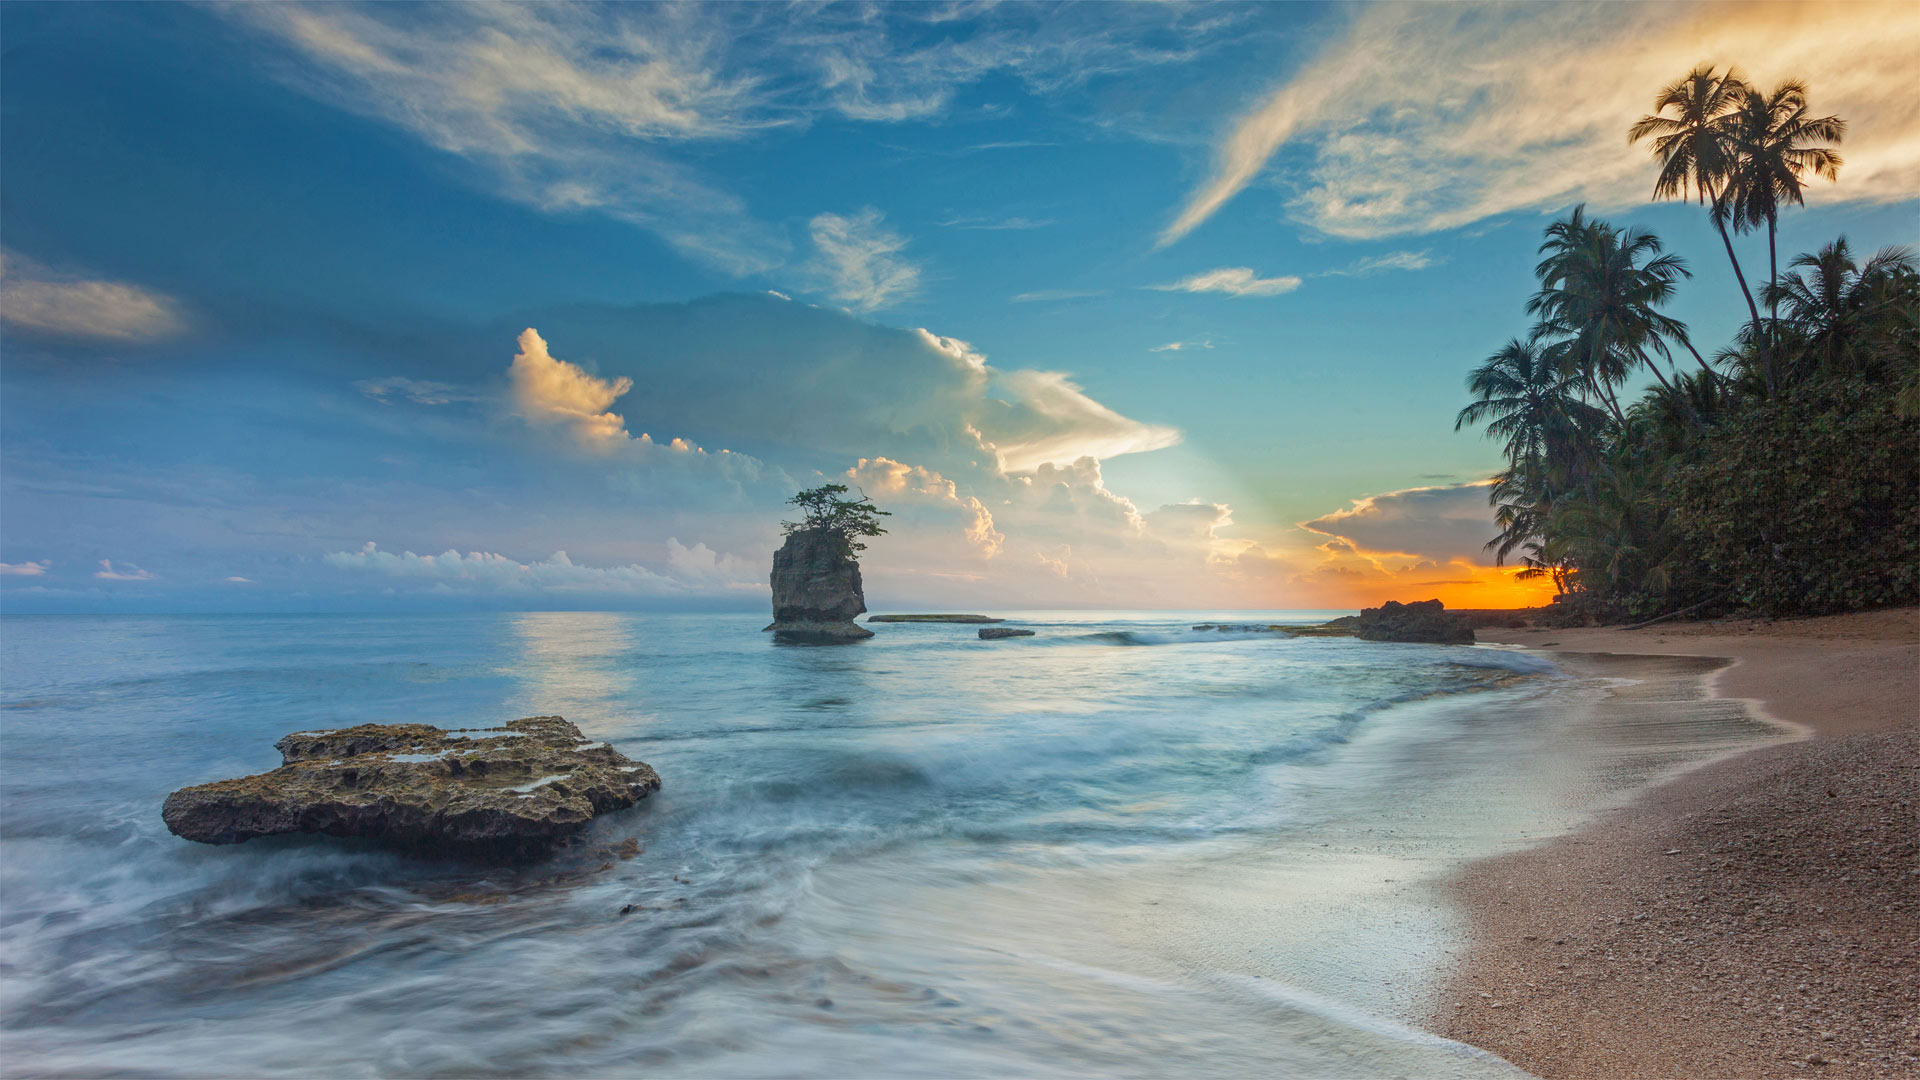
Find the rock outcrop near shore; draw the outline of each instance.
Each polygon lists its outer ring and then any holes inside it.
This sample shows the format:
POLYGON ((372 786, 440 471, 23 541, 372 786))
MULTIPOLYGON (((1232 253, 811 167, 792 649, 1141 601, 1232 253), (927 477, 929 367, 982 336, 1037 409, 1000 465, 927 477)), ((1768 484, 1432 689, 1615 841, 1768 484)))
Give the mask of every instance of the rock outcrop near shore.
POLYGON ((1471 622, 1463 618, 1447 614, 1441 601, 1434 599, 1404 604, 1390 600, 1378 608, 1363 609, 1353 627, 1356 636, 1366 641, 1455 644, 1473 644, 1475 637, 1471 622))
POLYGON ((995 627, 981 628, 978 632, 978 637, 983 640, 990 640, 1019 637, 1034 636, 1036 631, 1026 629, 995 627))
POLYGON ((337 730, 294 732, 276 743, 284 765, 267 773, 184 788, 169 795, 161 816, 174 835, 207 844, 231 844, 266 835, 308 833, 370 838, 414 851, 472 854, 536 855, 584 827, 594 816, 630 807, 662 785, 651 766, 630 760, 604 743, 586 739, 577 727, 556 715, 513 720, 501 728, 445 730, 423 724, 363 725, 337 730))
POLYGON ((790 532, 774 557, 771 582, 774 622, 764 629, 784 638, 821 641, 849 641, 873 637, 873 633, 852 621, 866 610, 860 570, 844 536, 826 529, 801 529, 790 532))

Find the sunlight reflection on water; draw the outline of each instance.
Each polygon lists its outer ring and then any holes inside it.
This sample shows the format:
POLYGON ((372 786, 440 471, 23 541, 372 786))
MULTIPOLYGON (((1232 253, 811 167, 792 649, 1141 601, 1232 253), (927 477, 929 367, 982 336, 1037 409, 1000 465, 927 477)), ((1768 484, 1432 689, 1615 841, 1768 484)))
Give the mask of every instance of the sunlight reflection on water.
POLYGON ((872 641, 844 648, 776 648, 753 617, 568 614, 521 615, 8 619, 4 622, 4 837, 0 839, 0 986, 9 1073, 499 1075, 664 1070, 676 1075, 1196 1074, 1510 1075, 1503 1063, 1405 1026, 1457 928, 1431 895, 1431 879, 1462 858, 1564 827, 1609 793, 1677 759, 1765 734, 1698 699, 1693 669, 1651 670, 1636 722, 1595 678, 1569 678, 1518 652, 1190 632, 1205 614, 1027 614, 1036 638, 982 643, 968 626, 891 625, 872 641), (582 844, 544 864, 506 869, 410 860, 362 845, 289 837, 216 850, 169 837, 156 811, 171 787, 271 768, 279 735, 377 719, 477 728, 532 714, 559 714, 661 772, 666 788, 638 810, 597 821, 582 844), (601 847, 630 837, 645 849, 627 860, 601 847))

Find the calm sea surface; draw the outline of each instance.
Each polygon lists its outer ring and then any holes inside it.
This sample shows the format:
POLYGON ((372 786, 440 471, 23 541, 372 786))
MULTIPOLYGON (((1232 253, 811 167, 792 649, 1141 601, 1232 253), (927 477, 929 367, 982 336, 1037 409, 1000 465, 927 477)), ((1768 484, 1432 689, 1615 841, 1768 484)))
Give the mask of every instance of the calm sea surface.
MULTIPOLYGON (((1459 861, 1554 833, 1661 768, 1767 734, 1732 706, 1703 699, 1697 661, 1594 674, 1502 648, 1387 645, 1188 630, 1206 613, 1027 613, 1036 638, 981 643, 970 626, 890 625, 853 647, 777 647, 755 617, 568 613, 416 616, 9 617, 0 623, 0 1053, 7 1074, 433 1076, 564 1075, 769 1076, 1138 1075, 1513 1076, 1496 1058, 1416 1030, 1461 928, 1435 886, 1459 861), (362 844, 296 837, 209 848, 169 836, 158 809, 172 788, 273 768, 283 733, 369 721, 478 726, 553 713, 659 769, 666 788, 641 808, 598 820, 579 846, 539 865, 510 868, 409 860, 362 844), (629 861, 594 852, 631 836, 645 849, 629 861)), ((1230 621, 1318 621, 1317 616, 1234 614, 1230 621)))

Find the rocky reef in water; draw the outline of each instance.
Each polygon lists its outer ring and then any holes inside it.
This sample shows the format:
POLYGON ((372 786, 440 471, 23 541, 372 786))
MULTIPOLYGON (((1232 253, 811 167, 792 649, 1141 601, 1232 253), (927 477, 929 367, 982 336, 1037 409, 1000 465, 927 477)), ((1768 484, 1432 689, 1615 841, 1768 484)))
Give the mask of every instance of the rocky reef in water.
POLYGON ((786 639, 834 642, 871 638, 873 633, 852 621, 866 611, 860 569, 843 535, 827 529, 797 529, 788 533, 782 547, 775 553, 770 580, 774 621, 764 629, 786 639))
POLYGON ((978 630, 978 637, 983 640, 991 640, 1017 637, 1034 636, 1036 631, 1027 629, 996 627, 989 627, 978 630))
POLYGON ((1366 641, 1454 644, 1472 644, 1476 640, 1471 620, 1446 613, 1440 600, 1432 599, 1405 604, 1390 600, 1378 608, 1364 609, 1352 625, 1356 636, 1366 641))
POLYGON ((528 855, 541 853, 583 828, 597 815, 628 808, 662 786, 652 767, 625 757, 605 743, 586 739, 577 727, 557 715, 513 720, 499 728, 445 730, 423 724, 375 725, 292 733, 276 743, 284 765, 268 773, 183 788, 168 796, 161 817, 174 835, 207 844, 233 844, 262 836, 300 832, 368 838, 410 850, 430 853, 528 855))

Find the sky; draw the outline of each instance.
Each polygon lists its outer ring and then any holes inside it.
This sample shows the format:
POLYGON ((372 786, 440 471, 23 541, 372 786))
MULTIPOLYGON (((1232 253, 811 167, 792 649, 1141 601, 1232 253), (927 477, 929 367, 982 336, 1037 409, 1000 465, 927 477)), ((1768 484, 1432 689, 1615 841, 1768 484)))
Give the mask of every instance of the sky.
MULTIPOLYGON (((1520 606, 1551 594, 1491 564, 1484 481, 1502 464, 1495 444, 1453 426, 1468 369, 1525 329, 1539 230, 1571 205, 1658 234, 1695 272, 1672 308, 1710 355, 1745 312, 1717 239, 1698 206, 1649 203, 1655 164, 1624 135, 1662 86, 1698 62, 1735 63, 1755 82, 1807 79, 1815 109, 1849 120, 1839 182, 1817 182, 1781 224, 1782 257, 1846 235, 1857 251, 1920 240, 1920 98, 1912 72, 1920 5, 1890 4, 1018 5, 0 5, 0 604, 4 612, 552 609, 755 610, 768 604, 766 575, 791 493, 826 481, 853 485, 894 514, 862 559, 871 609, 1337 609, 1438 596, 1452 606, 1520 606)), ((1764 237, 1737 240, 1748 273, 1765 263, 1764 237)))

